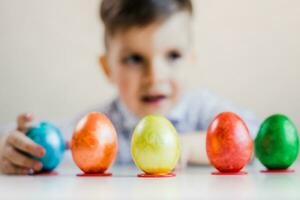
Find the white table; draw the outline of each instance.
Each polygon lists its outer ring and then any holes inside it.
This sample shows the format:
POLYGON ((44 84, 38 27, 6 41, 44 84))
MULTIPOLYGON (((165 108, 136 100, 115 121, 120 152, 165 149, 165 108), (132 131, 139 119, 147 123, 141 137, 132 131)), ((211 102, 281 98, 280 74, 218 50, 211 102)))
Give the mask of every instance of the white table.
POLYGON ((245 168, 250 174, 242 176, 218 176, 209 174, 215 169, 208 167, 189 167, 183 171, 177 172, 177 176, 172 178, 148 179, 135 177, 139 170, 134 167, 122 166, 115 166, 109 170, 114 173, 112 177, 76 177, 75 174, 80 172, 70 159, 65 159, 57 170, 59 176, 12 176, 0 175, 0 199, 60 199, 64 198, 69 199, 191 199, 195 198, 200 199, 229 199, 300 199, 300 164, 298 163, 292 167, 297 172, 288 174, 263 174, 259 172, 261 166, 257 167, 256 165, 245 168))

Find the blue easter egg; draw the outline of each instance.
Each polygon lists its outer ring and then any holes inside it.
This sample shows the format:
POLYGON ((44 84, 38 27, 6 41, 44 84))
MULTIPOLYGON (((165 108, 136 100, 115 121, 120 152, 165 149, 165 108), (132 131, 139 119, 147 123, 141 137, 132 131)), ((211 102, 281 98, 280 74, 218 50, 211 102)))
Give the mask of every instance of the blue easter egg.
POLYGON ((43 167, 42 171, 51 171, 58 166, 58 165, 61 161, 62 160, 65 149, 65 143, 61 132, 58 128, 51 124, 46 122, 41 122, 37 127, 33 127, 27 132, 27 136, 33 140, 35 142, 40 145, 45 149, 46 153, 44 157, 40 158, 34 158, 40 161, 43 165, 43 167))

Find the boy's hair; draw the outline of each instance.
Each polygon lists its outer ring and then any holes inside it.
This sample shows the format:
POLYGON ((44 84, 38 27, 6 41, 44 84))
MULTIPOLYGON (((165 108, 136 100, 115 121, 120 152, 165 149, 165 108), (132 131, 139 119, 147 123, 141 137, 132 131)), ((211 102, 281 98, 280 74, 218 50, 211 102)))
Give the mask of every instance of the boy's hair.
POLYGON ((192 15, 193 11, 191 0, 103 0, 101 5, 100 14, 105 27, 105 33, 106 41, 107 36, 111 36, 117 32, 136 26, 142 27, 148 25, 153 22, 160 20, 165 20, 176 12, 185 11, 192 15))

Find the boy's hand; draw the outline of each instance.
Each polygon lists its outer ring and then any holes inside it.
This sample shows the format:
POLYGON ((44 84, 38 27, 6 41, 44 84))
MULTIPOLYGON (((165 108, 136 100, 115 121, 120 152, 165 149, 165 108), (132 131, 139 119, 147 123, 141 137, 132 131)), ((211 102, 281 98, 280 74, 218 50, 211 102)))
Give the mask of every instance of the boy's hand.
POLYGON ((189 133, 180 135, 181 149, 181 156, 177 166, 176 169, 180 170, 181 169, 185 168, 188 164, 199 165, 205 165, 209 164, 209 161, 206 152, 206 133, 202 132, 201 134, 199 130, 199 133, 189 133))
POLYGON ((44 156, 45 152, 44 148, 34 142, 29 138, 25 135, 28 128, 27 124, 32 121, 33 117, 29 114, 21 114, 17 119, 17 129, 9 134, 5 139, 0 151, 0 169, 2 173, 11 174, 18 174, 23 175, 32 173, 38 171, 42 170, 42 163, 36 160, 34 160, 31 156, 40 158, 44 156))

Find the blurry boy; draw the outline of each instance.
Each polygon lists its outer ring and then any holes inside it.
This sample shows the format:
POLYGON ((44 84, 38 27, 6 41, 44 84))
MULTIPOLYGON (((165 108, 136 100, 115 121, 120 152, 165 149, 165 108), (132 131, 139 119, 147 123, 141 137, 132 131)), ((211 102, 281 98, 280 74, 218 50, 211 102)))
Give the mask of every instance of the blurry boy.
MULTIPOLYGON (((257 126, 255 117, 247 112, 234 107, 229 103, 204 90, 187 93, 184 89, 183 71, 192 70, 193 60, 191 29, 190 24, 193 12, 191 0, 103 0, 101 7, 101 16, 105 29, 105 54, 100 57, 100 63, 104 73, 108 79, 118 90, 118 97, 105 107, 97 108, 92 110, 106 113, 117 129, 119 140, 119 149, 117 163, 131 163, 130 141, 133 130, 138 121, 145 115, 154 114, 166 116, 173 124, 180 134, 182 147, 181 160, 182 166, 187 163, 204 164, 208 163, 205 151, 205 131, 213 118, 222 111, 232 111, 238 113, 247 123, 252 134, 254 134, 257 126)), ((42 164, 26 156, 22 152, 39 157, 44 156, 45 150, 24 135, 28 127, 27 123, 32 120, 32 115, 19 115, 17 122, 17 130, 9 133, 8 137, 3 137, 0 153, 0 166, 3 173, 18 174, 26 174, 42 169, 42 164)), ((78 119, 63 126, 68 128, 63 131, 70 134, 78 119)))

